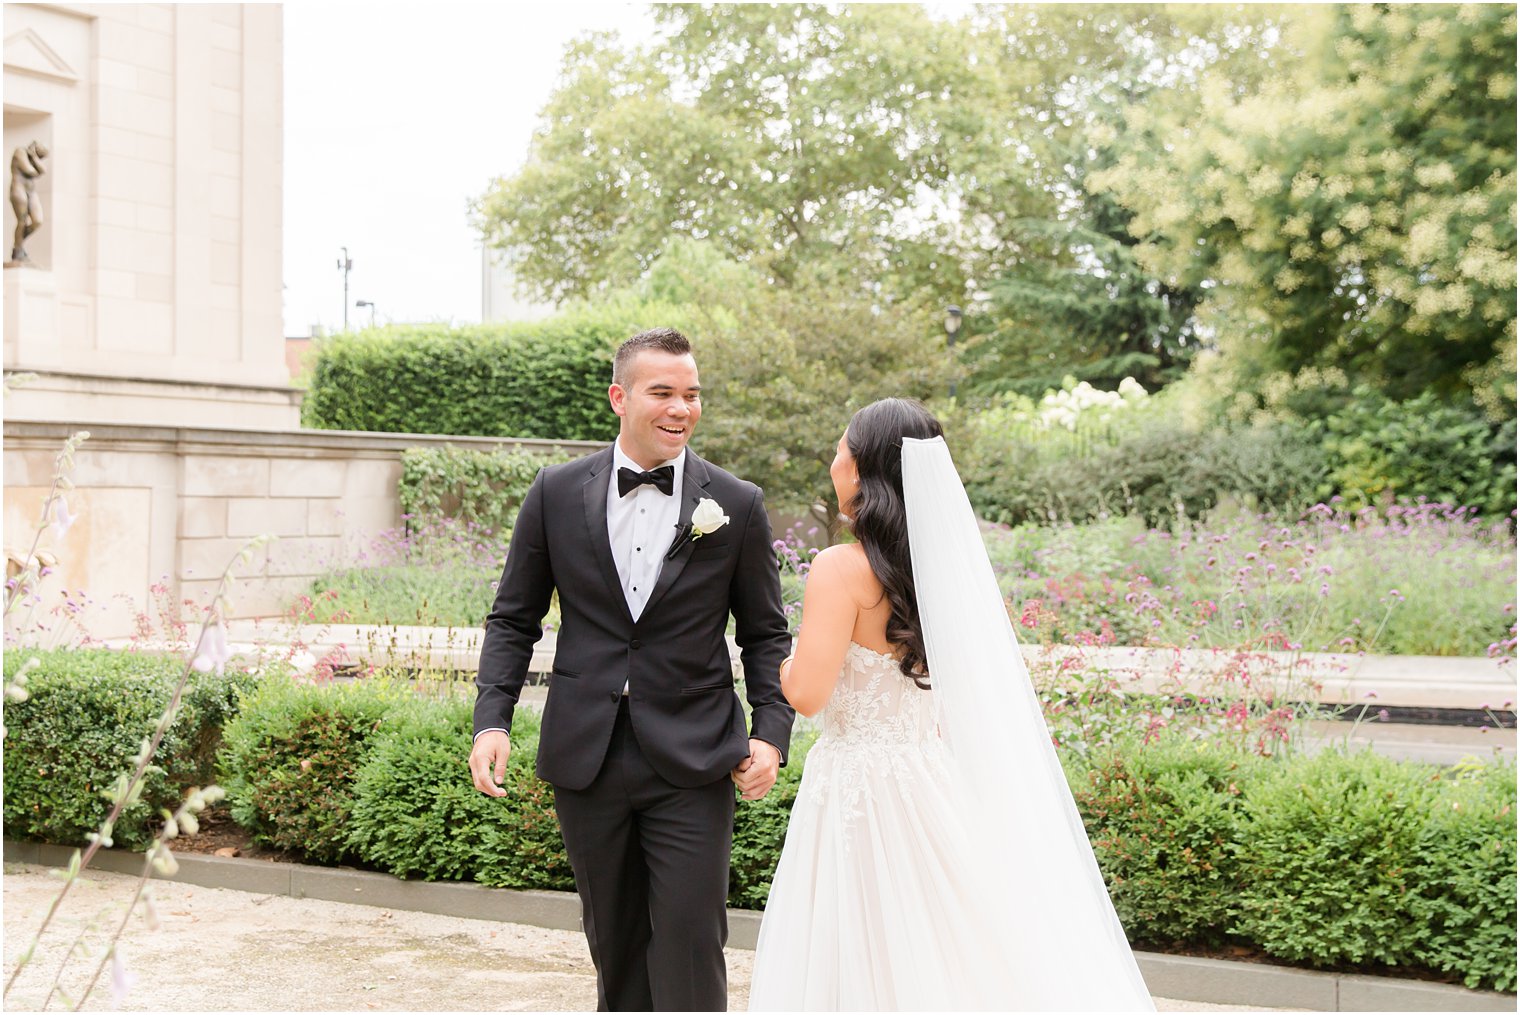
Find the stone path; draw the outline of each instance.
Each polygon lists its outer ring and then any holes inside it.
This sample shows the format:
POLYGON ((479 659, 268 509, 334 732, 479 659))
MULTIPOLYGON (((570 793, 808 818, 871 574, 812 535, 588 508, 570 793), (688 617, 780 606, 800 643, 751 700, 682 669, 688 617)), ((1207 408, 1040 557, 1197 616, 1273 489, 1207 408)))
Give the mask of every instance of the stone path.
MULTIPOLYGON (((279 1011, 406 1011, 585 1010, 595 1007, 594 976, 583 937, 579 933, 347 904, 159 882, 153 884, 160 927, 155 932, 133 915, 122 947, 130 990, 113 1000, 107 971, 86 1010, 279 1011)), ((125 875, 91 872, 75 886, 55 925, 5 1001, 6 1010, 37 1010, 48 991, 60 960, 82 925, 93 920, 112 925, 120 920, 135 880, 125 875)), ((4 873, 4 969, 8 977, 61 884, 47 868, 7 863, 4 873)), ((752 952, 729 949, 730 1010, 743 1010, 747 1004, 752 952)), ((1160 1011, 1288 1010, 1204 1004, 1157 998, 1160 1011)), ((61 979, 65 988, 78 992, 93 965, 75 961, 61 979)), ((55 996, 51 1009, 69 1008, 55 996)))

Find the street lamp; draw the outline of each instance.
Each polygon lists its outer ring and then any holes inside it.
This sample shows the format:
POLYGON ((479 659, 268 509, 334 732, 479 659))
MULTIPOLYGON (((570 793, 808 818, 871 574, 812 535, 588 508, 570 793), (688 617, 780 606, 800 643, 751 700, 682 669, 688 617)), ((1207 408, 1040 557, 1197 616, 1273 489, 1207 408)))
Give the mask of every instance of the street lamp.
POLYGON ((376 304, 371 301, 357 300, 354 306, 362 308, 369 307, 371 314, 370 326, 374 328, 377 309, 376 304))
MULTIPOLYGON (((963 312, 959 306, 951 305, 946 307, 944 325, 947 336, 947 349, 951 351, 953 361, 953 351, 957 335, 962 324, 963 312)), ((949 393, 951 397, 955 397, 957 389, 956 381, 952 380, 950 386, 949 393)))
POLYGON ((337 262, 337 266, 343 273, 343 325, 345 332, 348 328, 348 306, 349 276, 353 263, 349 256, 345 245, 341 250, 343 255, 337 262))

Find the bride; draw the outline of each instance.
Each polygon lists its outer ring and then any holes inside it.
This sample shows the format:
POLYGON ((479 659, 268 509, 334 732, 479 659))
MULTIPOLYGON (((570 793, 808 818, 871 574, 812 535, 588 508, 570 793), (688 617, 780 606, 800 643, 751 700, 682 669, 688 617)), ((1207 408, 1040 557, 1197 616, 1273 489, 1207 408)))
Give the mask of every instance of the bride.
POLYGON ((807 583, 797 652, 780 667, 783 690, 798 712, 821 716, 822 733, 808 757, 759 936, 750 995, 751 1010, 904 1010, 911 1009, 1154 1010, 1108 896, 1049 738, 971 509, 934 417, 915 401, 891 398, 867 406, 852 417, 830 469, 833 483, 857 543, 827 548, 815 558, 807 583))

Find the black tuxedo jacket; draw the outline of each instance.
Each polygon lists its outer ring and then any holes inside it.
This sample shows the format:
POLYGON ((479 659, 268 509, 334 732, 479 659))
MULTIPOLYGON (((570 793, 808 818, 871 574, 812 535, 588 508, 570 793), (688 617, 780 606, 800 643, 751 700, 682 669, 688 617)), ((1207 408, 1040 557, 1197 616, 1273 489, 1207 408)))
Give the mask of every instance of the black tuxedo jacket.
POLYGON ((761 490, 686 451, 680 521, 687 524, 699 499, 714 499, 731 519, 722 528, 681 546, 664 565, 640 619, 632 619, 615 567, 607 529, 607 494, 614 453, 611 447, 588 457, 540 470, 521 507, 482 644, 474 716, 474 731, 509 727, 553 591, 558 590, 561 619, 554 666, 541 726, 536 772, 549 783, 574 790, 588 787, 602 766, 626 680, 635 735, 652 768, 675 786, 696 787, 720 779, 749 754, 750 735, 777 746, 785 763, 794 712, 781 693, 778 668, 792 646, 782 608, 779 575, 761 490), (753 727, 746 733, 741 703, 735 692, 725 630, 730 610, 734 615, 753 727))

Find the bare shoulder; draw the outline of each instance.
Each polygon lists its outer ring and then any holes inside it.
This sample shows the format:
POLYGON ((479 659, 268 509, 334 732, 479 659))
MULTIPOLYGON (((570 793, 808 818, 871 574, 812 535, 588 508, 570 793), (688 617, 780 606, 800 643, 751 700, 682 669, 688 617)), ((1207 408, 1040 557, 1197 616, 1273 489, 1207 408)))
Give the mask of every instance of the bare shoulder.
POLYGON ((854 543, 833 545, 821 551, 814 559, 810 568, 809 581, 821 576, 832 586, 849 593, 858 604, 865 605, 879 599, 879 585, 871 569, 869 560, 862 545, 854 543))

